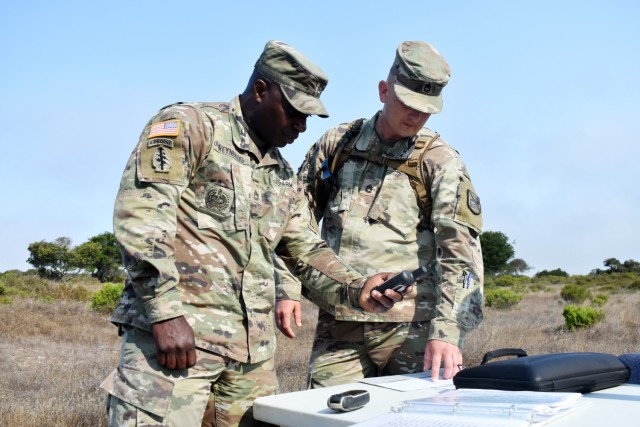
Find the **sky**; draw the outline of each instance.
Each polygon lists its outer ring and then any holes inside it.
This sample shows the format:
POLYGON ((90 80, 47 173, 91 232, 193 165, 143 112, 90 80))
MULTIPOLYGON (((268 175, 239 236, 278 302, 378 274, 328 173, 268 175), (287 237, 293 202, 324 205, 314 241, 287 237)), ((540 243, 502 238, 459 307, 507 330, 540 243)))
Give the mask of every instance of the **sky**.
POLYGON ((638 186, 640 94, 640 1, 452 1, 406 0, 400 3, 357 0, 234 2, 196 1, 21 1, 4 2, 0 16, 0 116, 3 120, 0 177, 3 195, 0 212, 0 272, 12 269, 27 270, 28 244, 68 236, 75 247, 112 228, 113 206, 123 168, 147 120, 163 106, 180 101, 228 101, 244 90, 254 64, 268 39, 281 40, 296 47, 323 69, 330 79, 322 98, 330 118, 310 117, 306 132, 282 152, 296 170, 310 145, 329 127, 361 117, 371 117, 381 107, 376 84, 387 75, 398 45, 407 39, 431 42, 449 62, 453 76, 443 92, 444 111, 431 117, 425 126, 440 133, 463 157, 483 206, 484 230, 504 232, 515 249, 515 255, 532 267, 528 274, 559 268, 571 274, 587 274, 609 258, 640 260, 640 193, 638 186))

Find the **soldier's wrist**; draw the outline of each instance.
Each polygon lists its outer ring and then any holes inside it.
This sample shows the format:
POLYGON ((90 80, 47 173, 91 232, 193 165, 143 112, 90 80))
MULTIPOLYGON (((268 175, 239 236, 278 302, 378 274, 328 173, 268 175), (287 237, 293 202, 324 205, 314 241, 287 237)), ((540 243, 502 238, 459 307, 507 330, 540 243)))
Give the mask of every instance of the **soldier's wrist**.
POLYGON ((362 289, 367 278, 361 278, 353 281, 348 284, 347 290, 347 294, 348 300, 351 305, 356 308, 361 308, 359 303, 359 299, 361 294, 362 289))

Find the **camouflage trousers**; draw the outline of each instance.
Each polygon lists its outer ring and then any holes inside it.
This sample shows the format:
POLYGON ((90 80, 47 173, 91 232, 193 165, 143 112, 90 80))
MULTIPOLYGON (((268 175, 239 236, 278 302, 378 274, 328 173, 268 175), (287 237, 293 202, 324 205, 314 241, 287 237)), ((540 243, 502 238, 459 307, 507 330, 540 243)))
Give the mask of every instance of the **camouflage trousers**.
POLYGON ((242 363, 211 353, 197 349, 197 362, 194 367, 183 370, 172 370, 164 368, 157 363, 154 340, 150 333, 131 327, 124 327, 119 365, 100 386, 108 392, 108 426, 149 426, 196 427, 201 425, 207 404, 212 395, 214 404, 209 412, 209 424, 218 427, 236 427, 262 426, 263 424, 253 419, 252 402, 258 397, 274 394, 277 388, 273 359, 253 364, 242 363))
POLYGON ((393 323, 391 322, 370 322, 338 321, 330 314, 320 309, 311 356, 308 379, 308 388, 318 388, 354 382, 367 377, 423 372, 425 348, 430 324, 430 321, 393 323))

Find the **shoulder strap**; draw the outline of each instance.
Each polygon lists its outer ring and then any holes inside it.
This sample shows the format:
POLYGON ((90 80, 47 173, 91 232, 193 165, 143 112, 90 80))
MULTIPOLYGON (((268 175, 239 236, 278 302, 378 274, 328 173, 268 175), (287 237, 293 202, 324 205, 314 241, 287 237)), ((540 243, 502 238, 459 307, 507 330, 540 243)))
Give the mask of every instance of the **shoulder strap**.
POLYGON ((333 185, 335 184, 335 174, 340 170, 351 154, 357 138, 356 137, 360 132, 365 119, 361 118, 350 123, 348 129, 341 137, 336 146, 336 151, 325 160, 322 164, 321 170, 322 174, 321 179, 333 185))
MULTIPOLYGON (((425 157, 434 142, 439 138, 440 134, 436 133, 431 138, 425 137, 418 138, 411 156, 403 161, 377 157, 369 152, 352 151, 353 144, 345 144, 345 147, 349 146, 349 154, 345 156, 345 150, 342 151, 339 166, 341 167, 346 161, 349 155, 352 156, 366 159, 368 161, 392 168, 403 173, 407 176, 414 191, 418 205, 422 211, 426 220, 430 223, 431 219, 432 204, 432 200, 430 196, 430 184, 428 173, 425 169, 424 164, 425 157)), ((334 175, 340 169, 332 169, 334 175)))
POLYGON ((405 162, 393 161, 389 161, 389 166, 406 174, 414 191, 419 206, 423 212, 427 222, 431 223, 432 201, 430 194, 430 182, 428 172, 425 168, 425 157, 432 144, 439 138, 440 134, 436 133, 427 141, 426 137, 417 138, 416 145, 412 154, 405 162))

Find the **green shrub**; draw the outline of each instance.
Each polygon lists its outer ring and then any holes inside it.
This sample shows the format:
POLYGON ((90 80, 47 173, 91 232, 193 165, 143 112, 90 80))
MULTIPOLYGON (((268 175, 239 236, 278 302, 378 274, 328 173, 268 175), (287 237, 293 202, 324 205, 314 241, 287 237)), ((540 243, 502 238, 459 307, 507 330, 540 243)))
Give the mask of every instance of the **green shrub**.
POLYGON ((565 284, 561 290, 560 296, 564 301, 572 303, 581 303, 585 301, 590 298, 591 294, 587 288, 574 284, 565 284))
POLYGON ((503 275, 495 278, 495 285, 499 287, 512 287, 518 284, 518 280, 513 276, 507 275, 503 275))
POLYGON ((516 304, 522 300, 522 296, 508 289, 496 288, 498 289, 492 289, 486 290, 485 295, 485 306, 500 309, 508 308, 516 304))
POLYGON ((640 290, 640 279, 637 279, 633 281, 627 286, 628 289, 633 290, 640 290))
POLYGON ((552 289, 548 286, 544 284, 540 283, 532 283, 529 287, 530 291, 535 292, 541 291, 544 292, 550 292, 552 289))
POLYGON ((55 299, 63 300, 84 301, 88 301, 91 297, 91 293, 83 286, 76 285, 76 286, 66 283, 57 286, 53 286, 47 294, 55 299))
POLYGON ((0 296, 2 296, 6 295, 6 288, 3 283, 0 282, 0 296))
POLYGON ((124 286, 123 284, 105 283, 101 289, 93 293, 92 292, 90 307, 94 310, 101 313, 109 313, 114 310, 118 302, 124 286))
POLYGON ((605 315, 604 310, 592 307, 573 305, 566 305, 563 310, 563 316, 565 319, 565 325, 570 330, 574 330, 580 328, 587 328, 604 319, 605 315))
POLYGON ((33 297, 37 297, 42 294, 46 293, 49 287, 49 282, 34 274, 21 273, 13 271, 2 273, 1 279, 5 289, 6 295, 13 296, 19 296, 24 298, 33 297))
POLYGON ((597 307, 601 307, 605 305, 608 300, 608 295, 604 294, 598 294, 591 298, 591 302, 593 306, 597 307))

